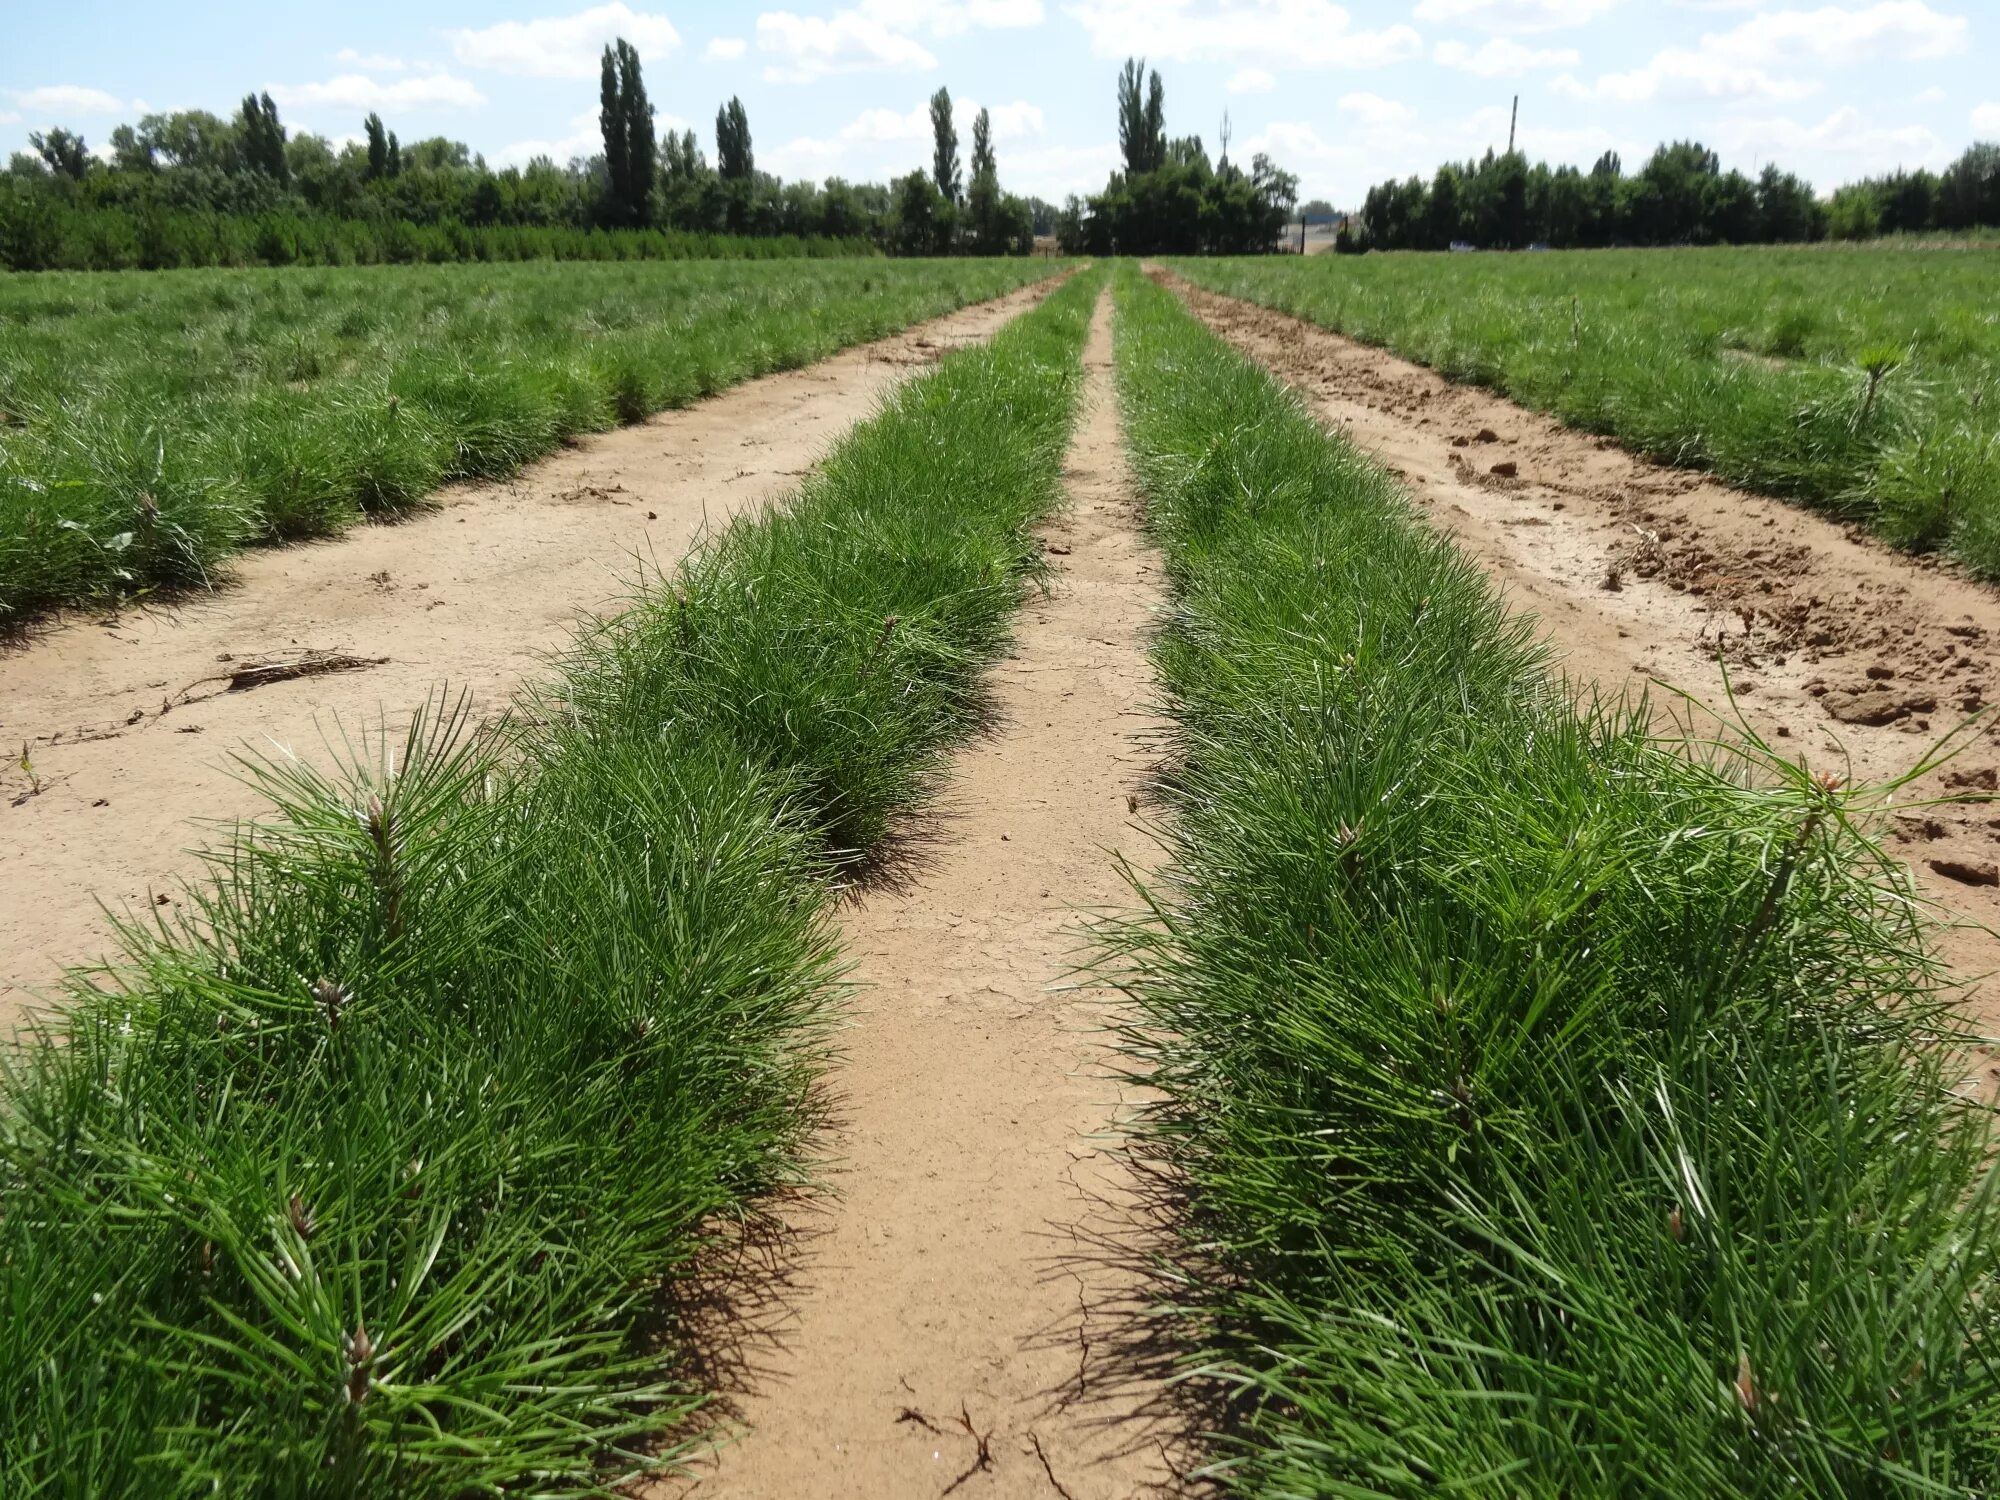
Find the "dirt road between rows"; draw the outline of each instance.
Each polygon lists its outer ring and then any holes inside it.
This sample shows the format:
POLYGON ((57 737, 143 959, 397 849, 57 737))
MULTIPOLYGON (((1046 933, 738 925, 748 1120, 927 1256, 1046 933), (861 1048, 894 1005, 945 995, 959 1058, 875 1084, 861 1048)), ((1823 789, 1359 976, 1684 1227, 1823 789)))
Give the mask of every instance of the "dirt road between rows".
POLYGON ((110 927, 98 903, 133 912, 176 897, 179 880, 199 868, 190 848, 219 841, 199 820, 236 820, 260 809, 230 769, 232 751, 331 762, 327 736, 385 722, 398 725, 440 684, 471 691, 494 712, 586 611, 613 606, 645 569, 671 568, 704 529, 779 496, 898 382, 953 348, 984 339, 1046 295, 1048 283, 942 317, 803 369, 754 380, 697 405, 583 441, 500 484, 457 486, 441 494, 439 508, 397 526, 360 526, 334 542, 245 553, 226 590, 187 602, 64 619, 0 659, 0 1039, 67 966, 102 957, 110 927), (257 667, 298 663, 317 651, 351 658, 351 670, 281 680, 257 667))
POLYGON ((1131 815, 1151 762, 1147 639, 1159 593, 1159 566, 1143 542, 1111 388, 1108 295, 1090 332, 1086 410, 1066 471, 1071 504, 1044 532, 1055 575, 1051 597, 1028 602, 1013 654, 992 673, 997 727, 957 757, 934 842, 898 890, 864 893, 842 921, 860 989, 831 1084, 839 1120, 827 1148, 835 1197, 807 1213, 786 1313, 746 1363, 755 1373, 715 1451, 696 1457, 694 1480, 659 1481, 650 1493, 699 1500, 964 1495, 1098 1500, 1168 1492, 1181 1457, 1169 1426, 1148 1410, 1160 1387, 1111 1354, 1143 1288, 1128 1259, 1103 1253, 1101 1238, 1127 1239, 1137 1209, 1113 1129, 1123 1109, 1103 1024, 1111 997, 1069 977, 1083 944, 1084 911, 1129 900, 1108 850, 1145 862, 1152 846, 1131 815))
MULTIPOLYGON (((1642 458, 1491 394, 1289 316, 1157 274, 1224 338, 1298 388, 1324 418, 1397 474, 1441 527, 1490 571, 1515 606, 1538 615, 1562 667, 1580 688, 1620 692, 1663 682, 1727 713, 1724 670, 1741 716, 1780 751, 1861 785, 1886 783, 1919 762, 1928 746, 2000 693, 2000 594, 1933 562, 1894 552, 1857 529, 1642 458)), ((1984 929, 2000 926, 2000 808, 1975 801, 1940 807, 1912 807, 1931 798, 1981 796, 2000 780, 2000 746, 1989 723, 1957 758, 1900 793, 1888 824, 1889 846, 1912 864, 1923 892, 1956 927, 1941 936, 1941 953, 1967 981, 2000 969, 2000 942, 1984 929)), ((2000 1031, 2000 981, 1976 985, 1966 996, 1967 1015, 1985 1033, 2000 1031)), ((1653 689, 1657 709, 1686 711, 1669 693, 1653 689)))

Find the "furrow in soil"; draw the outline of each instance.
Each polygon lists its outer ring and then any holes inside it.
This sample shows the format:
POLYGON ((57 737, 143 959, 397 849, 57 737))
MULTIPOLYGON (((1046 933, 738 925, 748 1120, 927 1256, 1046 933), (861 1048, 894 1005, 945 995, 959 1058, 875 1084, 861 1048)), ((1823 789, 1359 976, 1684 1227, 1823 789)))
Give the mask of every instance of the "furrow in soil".
POLYGON ((1109 298, 1100 304, 1086 353, 1086 405, 1066 472, 1069 506, 1043 530, 1053 574, 1050 594, 1027 602, 1013 652, 994 672, 995 728, 956 758, 942 810, 899 886, 860 895, 843 920, 858 987, 835 1074, 828 1196, 796 1218, 784 1309, 738 1366, 750 1374, 711 1450, 696 1455, 693 1480, 661 1481, 655 1493, 742 1497, 1030 1496, 1092 1500, 1162 1492, 1184 1460, 1130 1341, 1144 1290, 1134 1260, 1145 1216, 1117 1140, 1123 1100, 1105 1025, 1112 997, 1072 974, 1086 944, 1087 913, 1130 901, 1113 855, 1144 865, 1151 853, 1142 804, 1154 733, 1147 637, 1159 596, 1159 564, 1143 539, 1111 392, 1109 298))
POLYGON ((614 608, 641 578, 671 569, 706 530, 784 494, 847 428, 873 414, 887 390, 957 346, 982 341, 1048 294, 1047 283, 948 315, 803 369, 751 381, 691 407, 582 441, 502 483, 456 486, 438 495, 438 507, 399 525, 360 525, 335 541, 244 553, 226 590, 175 603, 63 618, 0 655, 0 1041, 68 965, 97 961, 110 941, 100 904, 134 913, 178 899, 178 882, 199 868, 188 846, 216 840, 196 824, 255 815, 260 801, 233 773, 233 752, 330 760, 343 732, 403 723, 434 689, 469 690, 496 714, 519 682, 565 641, 579 613, 614 608), (233 673, 316 660, 343 659, 348 670, 233 681, 233 673))
MULTIPOLYGON (((1784 755, 1853 784, 1883 784, 1907 772, 1934 743, 2000 695, 2000 594, 1944 563, 1894 552, 1857 528, 1632 455, 1613 443, 1288 315, 1206 291, 1157 271, 1220 335, 1299 389, 1324 419, 1399 476, 1434 522, 1499 581, 1514 607, 1534 613, 1577 692, 1612 695, 1647 687, 1662 727, 1722 738, 1738 718, 1784 755)), ((1921 890, 1951 927, 1940 936, 1940 954, 1971 984, 2000 966, 2000 809, 1981 801, 2000 777, 2000 749, 1990 713, 1955 758, 1898 793, 1883 826, 1890 849, 1910 862, 1921 890)), ((2000 1026, 2000 991, 1990 982, 1968 989, 1964 1002, 1972 1022, 1988 1035, 2000 1026)), ((1990 1089, 2000 1070, 1989 1052, 1977 1062, 1990 1089)))

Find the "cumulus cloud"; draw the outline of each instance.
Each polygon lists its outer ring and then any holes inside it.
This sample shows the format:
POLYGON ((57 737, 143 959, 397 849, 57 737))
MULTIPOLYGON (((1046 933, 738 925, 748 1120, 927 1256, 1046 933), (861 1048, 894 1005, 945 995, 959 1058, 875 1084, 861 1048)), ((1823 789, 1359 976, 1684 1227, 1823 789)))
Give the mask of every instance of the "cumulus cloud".
POLYGON ((1396 24, 1375 30, 1355 30, 1347 10, 1329 0, 1079 0, 1065 9, 1089 33, 1094 54, 1114 59, 1134 55, 1175 62, 1264 61, 1306 68, 1371 68, 1421 56, 1422 40, 1412 26, 1396 24))
POLYGON ((1695 48, 1666 48, 1636 70, 1603 75, 1587 85, 1568 75, 1555 81, 1557 91, 1575 99, 1638 102, 1668 94, 1731 99, 1797 100, 1818 90, 1819 80, 1772 70, 1776 67, 1816 64, 1827 66, 1936 59, 1956 54, 1965 46, 1969 27, 1964 17, 1941 14, 1920 0, 1884 0, 1858 9, 1829 5, 1813 10, 1778 10, 1759 13, 1727 31, 1703 34, 1695 48))
POLYGON ((1344 114, 1352 116, 1364 126, 1376 128, 1402 125, 1413 118, 1413 110, 1400 102, 1372 93, 1358 92, 1344 95, 1337 102, 1337 109, 1344 114))
POLYGON ((868 71, 918 71, 936 67, 937 57, 913 38, 851 9, 826 17, 802 16, 788 11, 761 14, 755 23, 759 50, 771 59, 764 72, 768 80, 784 82, 804 82, 840 73, 868 71))
POLYGON ((1511 76, 1538 69, 1576 66, 1581 54, 1571 48, 1533 48, 1506 37, 1492 37, 1475 49, 1455 40, 1442 42, 1433 49, 1432 58, 1439 65, 1487 78, 1511 76))
MULTIPOLYGON (((877 177, 899 173, 928 162, 932 136, 927 101, 920 101, 904 112, 884 107, 866 109, 833 135, 824 137, 797 137, 760 154, 760 163, 784 177, 840 175, 877 177)), ((1044 134, 1045 120, 1041 107, 1022 99, 988 108, 996 146, 1035 140, 1044 134)), ((1044 159, 1044 152, 1010 153, 1002 164, 1007 185, 1019 192, 1024 162, 1044 159)), ((970 97, 954 99, 954 114, 963 142, 981 105, 970 97)))
POLYGON ((408 69, 408 63, 399 57, 376 53, 363 53, 352 47, 342 49, 334 55, 334 61, 345 66, 371 72, 399 72, 408 69))
POLYGON ((704 51, 704 59, 708 61, 736 61, 744 57, 747 50, 747 41, 739 37, 716 37, 709 41, 704 51))
POLYGON ((1970 25, 1964 17, 1938 13, 1921 0, 1887 0, 1865 8, 1849 9, 1831 5, 1812 10, 1782 10, 1757 14, 1729 32, 1702 38, 1703 49, 1752 61, 1775 62, 1815 59, 1838 63, 1930 60, 1952 56, 1966 45, 1970 25))
POLYGON ((1716 141, 1731 154, 1802 163, 1808 170, 1821 162, 1833 179, 1920 165, 1941 165, 1948 154, 1948 145, 1924 125, 1888 126, 1872 123, 1857 107, 1843 106, 1818 122, 1809 124, 1786 117, 1733 117, 1717 122, 1716 141))
POLYGON ((1976 106, 1971 112, 1970 120, 1973 130, 1984 135, 2000 135, 2000 102, 1987 102, 1976 106))
POLYGON ((823 17, 778 10, 758 15, 756 26, 759 50, 770 58, 764 75, 772 81, 803 82, 840 73, 875 71, 920 71, 935 67, 938 60, 916 37, 952 37, 977 29, 1021 28, 1039 25, 1045 17, 1041 0, 869 0, 858 4, 823 17))
POLYGON ((1428 22, 1465 25, 1495 33, 1531 33, 1581 26, 1610 9, 1615 0, 1421 0, 1414 10, 1417 19, 1428 22))
POLYGON ((126 108, 125 102, 101 89, 65 84, 7 91, 19 116, 67 116, 118 113, 126 108))
POLYGON ((680 46, 680 36, 666 16, 635 11, 619 0, 566 16, 502 22, 486 28, 447 31, 456 58, 465 65, 519 76, 581 79, 597 77, 603 48, 621 37, 630 42, 647 62, 662 58, 680 46))
POLYGON ((298 85, 273 85, 268 90, 274 101, 289 108, 336 107, 349 110, 372 111, 424 108, 469 108, 485 104, 485 96, 469 81, 442 72, 382 82, 362 74, 344 74, 325 81, 298 85))
MULTIPOLYGON (((532 138, 512 142, 493 155, 493 161, 500 166, 523 166, 537 157, 547 157, 559 165, 565 164, 573 158, 593 156, 603 149, 602 129, 598 111, 594 108, 573 114, 563 135, 546 138, 532 138)), ((690 122, 665 112, 657 112, 656 127, 661 134, 686 129, 690 122)))
POLYGON ((1239 70, 1229 78, 1226 85, 1227 91, 1232 94, 1271 93, 1277 86, 1277 81, 1273 74, 1261 68, 1250 67, 1239 70))

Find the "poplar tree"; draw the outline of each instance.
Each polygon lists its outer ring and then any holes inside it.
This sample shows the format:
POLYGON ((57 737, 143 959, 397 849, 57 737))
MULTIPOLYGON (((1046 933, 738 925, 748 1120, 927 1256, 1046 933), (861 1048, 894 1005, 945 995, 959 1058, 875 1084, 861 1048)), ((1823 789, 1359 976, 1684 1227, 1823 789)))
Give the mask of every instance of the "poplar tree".
POLYGON ((367 180, 379 180, 387 175, 389 154, 387 133, 379 114, 370 112, 363 123, 367 146, 367 180))
POLYGON ((601 64, 600 93, 600 120, 607 171, 607 213, 616 222, 634 225, 650 223, 658 157, 653 109, 646 95, 639 56, 630 43, 621 38, 604 49, 601 64))
POLYGON ((958 148, 958 139, 953 122, 952 103, 948 89, 941 87, 931 98, 929 108, 934 140, 932 179, 939 193, 947 202, 956 204, 961 196, 962 186, 958 148))
POLYGON ((716 125, 717 143, 717 167, 720 177, 726 181, 748 180, 754 173, 754 158, 746 111, 738 98, 732 97, 718 112, 716 125))
POLYGON ((239 137, 244 164, 248 169, 269 176, 281 184, 288 183, 290 174, 285 152, 285 132, 279 121, 277 109, 269 94, 244 96, 239 117, 239 137))

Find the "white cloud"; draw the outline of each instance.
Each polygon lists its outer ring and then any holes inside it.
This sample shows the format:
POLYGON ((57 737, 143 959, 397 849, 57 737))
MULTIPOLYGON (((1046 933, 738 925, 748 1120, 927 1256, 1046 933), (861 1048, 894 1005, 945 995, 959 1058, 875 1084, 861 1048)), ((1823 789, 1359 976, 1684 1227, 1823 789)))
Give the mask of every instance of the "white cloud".
MULTIPOLYGON (((553 138, 519 140, 504 147, 491 158, 497 166, 522 166, 537 157, 546 156, 561 166, 576 157, 588 157, 599 153, 603 147, 601 124, 597 109, 591 108, 571 116, 567 133, 553 138)), ((656 116, 656 127, 660 134, 687 129, 688 122, 675 115, 659 112, 656 116)))
POLYGON ((1537 69, 1576 66, 1581 54, 1570 48, 1532 48, 1506 37, 1492 37, 1475 49, 1455 40, 1440 43, 1433 49, 1432 58, 1439 65, 1487 78, 1511 76, 1537 69))
POLYGON ((783 82, 804 82, 838 73, 885 70, 898 71, 925 70, 936 66, 937 58, 916 40, 856 11, 839 11, 829 18, 802 16, 787 11, 761 14, 755 22, 759 49, 773 59, 764 72, 767 79, 783 82))
POLYGON ((1943 102, 1947 97, 1947 91, 1940 86, 1934 85, 1921 90, 1913 98, 1913 102, 1920 105, 1930 105, 1943 102))
POLYGON ((1838 109, 1816 124, 1805 124, 1786 117, 1732 117, 1716 122, 1716 140, 1726 151, 1758 159, 1825 163, 1836 178, 1941 162, 1948 148, 1931 130, 1923 126, 1886 127, 1869 123, 1858 108, 1850 105, 1838 109))
POLYGON ((16 112, 8 111, 0 111, 0 125, 11 125, 21 123, 23 117, 16 112))
POLYGON ((871 71, 921 71, 937 66, 937 58, 915 38, 919 32, 935 37, 956 36, 975 29, 1021 28, 1039 25, 1044 18, 1043 0, 862 0, 825 18, 778 10, 758 15, 756 25, 759 50, 771 58, 764 77, 779 82, 805 82, 839 73, 871 71))
POLYGON ((1983 134, 2000 135, 2000 102, 1988 102, 1976 106, 1971 112, 1970 120, 1972 129, 1983 134))
POLYGON ((1661 52, 1639 68, 1627 72, 1601 75, 1588 85, 1565 73, 1552 81, 1552 90, 1571 99, 1634 103, 1668 95, 1731 99, 1797 100, 1818 90, 1818 82, 1777 76, 1761 68, 1729 60, 1708 52, 1674 47, 1661 52))
POLYGON ((1823 66, 1937 59, 1963 49, 1969 25, 1964 18, 1937 13, 1921 0, 1884 0, 1861 9, 1825 6, 1815 10, 1782 10, 1759 13, 1730 30, 1703 34, 1697 46, 1666 48, 1636 70, 1602 75, 1589 85, 1567 75, 1554 80, 1555 91, 1578 100, 1637 102, 1670 95, 1731 99, 1798 100, 1819 90, 1819 79, 1771 72, 1773 66, 1816 64, 1823 66))
POLYGON ((1422 55, 1422 40, 1412 27, 1400 23, 1372 31, 1354 31, 1347 10, 1329 0, 1079 0, 1065 10, 1089 32, 1094 54, 1117 59, 1136 54, 1175 62, 1216 62, 1257 59, 1302 68, 1377 67, 1422 55))
POLYGON ((1251 67, 1239 70, 1229 78, 1226 85, 1227 91, 1232 94, 1269 93, 1277 87, 1277 80, 1271 73, 1261 68, 1251 67))
POLYGON ((107 114, 116 113, 126 108, 125 102, 100 89, 66 84, 40 87, 23 91, 9 90, 9 95, 21 114, 28 116, 107 114))
POLYGON ((521 166, 537 157, 547 157, 560 165, 575 157, 586 157, 601 150, 603 144, 598 112, 593 109, 580 112, 571 118, 569 131, 565 135, 551 139, 528 139, 509 144, 495 155, 494 160, 499 166, 521 166))
POLYGON ((1421 0, 1413 12, 1418 20, 1449 24, 1462 24, 1495 33, 1531 33, 1581 26, 1611 8, 1615 0, 1421 0))
POLYGON ((662 59, 680 46, 680 36, 666 16, 634 11, 619 0, 567 16, 503 22, 481 29, 461 29, 448 32, 457 59, 466 65, 519 76, 582 79, 597 77, 603 48, 621 37, 630 42, 646 62, 662 59))
MULTIPOLYGON (((838 175, 879 180, 928 165, 932 138, 927 101, 920 101, 905 112, 883 107, 866 109, 831 137, 798 137, 759 154, 759 165, 786 178, 838 175)), ((989 108, 994 141, 1001 146, 1038 139, 1046 130, 1042 107, 1022 99, 989 108)), ((1009 188, 1018 191, 1027 163, 1045 160, 1047 153, 1038 148, 1019 152, 1009 151, 1001 160, 1001 173, 1009 188)), ((954 99, 954 116, 963 149, 969 149, 970 126, 980 107, 974 98, 954 99)))
POLYGON ((1814 59, 1838 63, 1929 60, 1951 56, 1966 45, 1970 25, 1964 17, 1940 14, 1921 0, 1885 0, 1858 10, 1829 5, 1815 10, 1784 10, 1758 14, 1727 33, 1702 37, 1703 50, 1748 61, 1793 62, 1814 59))
POLYGON ((704 59, 708 61, 736 61, 744 57, 747 50, 747 41, 739 37, 716 37, 709 41, 704 52, 704 59))
POLYGON ((268 90, 274 101, 289 108, 336 107, 349 110, 372 111, 426 108, 468 108, 485 104, 485 97, 471 82, 443 72, 383 82, 361 74, 343 74, 326 81, 299 85, 273 85, 268 90))
POLYGON ((350 47, 342 49, 334 55, 334 61, 346 66, 372 72, 396 72, 408 70, 407 62, 398 57, 376 53, 364 53, 350 47))
POLYGON ((1378 128, 1404 124, 1413 118, 1412 110, 1401 102, 1370 93, 1358 92, 1344 95, 1338 100, 1337 107, 1341 112, 1352 116, 1367 127, 1378 128))
POLYGON ((1004 29, 1037 26, 1044 20, 1043 0, 859 0, 857 12, 893 30, 908 32, 927 30, 934 36, 953 36, 975 29, 1004 29))

